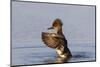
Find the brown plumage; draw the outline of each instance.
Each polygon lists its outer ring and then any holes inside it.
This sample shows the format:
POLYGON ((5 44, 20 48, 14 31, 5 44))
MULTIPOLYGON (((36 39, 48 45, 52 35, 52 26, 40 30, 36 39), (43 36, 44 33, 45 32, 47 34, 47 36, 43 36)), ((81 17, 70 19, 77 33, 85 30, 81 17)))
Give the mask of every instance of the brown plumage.
POLYGON ((45 45, 46 44, 48 47, 56 49, 56 51, 59 56, 60 57, 65 59, 63 60, 68 59, 73 56, 71 54, 71 53, 67 45, 68 44, 66 39, 64 35, 63 36, 62 27, 63 25, 61 20, 60 19, 56 19, 56 21, 55 19, 52 25, 53 26, 47 29, 52 29, 56 30, 56 33, 54 33, 42 32, 42 39, 45 45))

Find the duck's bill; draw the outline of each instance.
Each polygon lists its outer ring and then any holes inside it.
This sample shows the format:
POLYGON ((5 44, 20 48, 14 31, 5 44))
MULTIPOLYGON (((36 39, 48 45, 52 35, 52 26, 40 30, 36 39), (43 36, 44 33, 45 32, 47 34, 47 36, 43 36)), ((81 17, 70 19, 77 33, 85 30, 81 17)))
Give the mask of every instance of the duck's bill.
POLYGON ((52 27, 48 28, 49 31, 49 29, 53 29, 55 28, 52 27))

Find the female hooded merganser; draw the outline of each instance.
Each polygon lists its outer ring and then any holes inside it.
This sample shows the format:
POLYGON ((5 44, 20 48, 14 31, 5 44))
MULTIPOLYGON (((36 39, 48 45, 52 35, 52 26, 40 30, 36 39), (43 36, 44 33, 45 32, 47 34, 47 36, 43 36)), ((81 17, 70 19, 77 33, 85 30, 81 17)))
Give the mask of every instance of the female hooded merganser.
POLYGON ((42 39, 43 41, 48 47, 56 49, 56 51, 59 57, 65 60, 66 58, 67 60, 72 57, 72 55, 67 45, 68 44, 66 39, 62 31, 62 28, 63 24, 61 20, 60 19, 56 19, 56 21, 55 19, 52 25, 53 26, 47 29, 53 29, 57 32, 52 33, 44 32, 42 32, 42 39))

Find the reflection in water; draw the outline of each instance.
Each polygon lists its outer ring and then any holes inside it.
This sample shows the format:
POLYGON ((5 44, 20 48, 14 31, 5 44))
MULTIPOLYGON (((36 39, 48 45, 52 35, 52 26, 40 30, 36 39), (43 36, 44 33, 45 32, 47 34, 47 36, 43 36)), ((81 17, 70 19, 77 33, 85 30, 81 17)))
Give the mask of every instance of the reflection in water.
POLYGON ((64 63, 69 61, 71 59, 69 58, 64 58, 58 57, 55 63, 64 63))
POLYGON ((75 53, 71 58, 62 58, 58 56, 51 59, 49 56, 48 59, 45 60, 44 63, 59 63, 57 64, 61 63, 74 62, 76 61, 77 63, 79 59, 80 62, 81 58, 83 61, 83 58, 85 62, 87 60, 88 62, 87 58, 88 60, 90 58, 92 61, 91 57, 88 56, 90 55, 84 52, 79 52, 75 53))
POLYGON ((58 56, 59 57, 55 57, 51 59, 52 58, 48 58, 43 62, 46 63, 65 63, 66 61, 66 63, 72 58, 62 58, 58 56))

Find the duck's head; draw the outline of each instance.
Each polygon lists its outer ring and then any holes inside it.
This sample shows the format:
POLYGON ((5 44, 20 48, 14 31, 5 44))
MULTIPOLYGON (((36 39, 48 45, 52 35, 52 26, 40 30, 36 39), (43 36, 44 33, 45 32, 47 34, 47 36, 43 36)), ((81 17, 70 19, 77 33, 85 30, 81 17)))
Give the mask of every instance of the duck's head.
POLYGON ((62 32, 62 28, 63 24, 61 20, 57 18, 58 19, 55 19, 52 25, 52 27, 48 28, 48 30, 51 29, 53 29, 58 32, 62 32))

